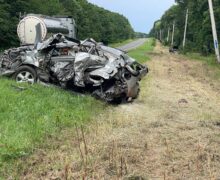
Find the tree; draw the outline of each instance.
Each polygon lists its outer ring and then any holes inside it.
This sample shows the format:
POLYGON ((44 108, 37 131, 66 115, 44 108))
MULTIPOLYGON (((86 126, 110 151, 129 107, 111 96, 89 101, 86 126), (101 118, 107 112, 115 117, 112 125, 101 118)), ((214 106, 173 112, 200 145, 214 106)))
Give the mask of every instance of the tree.
POLYGON ((42 14, 51 16, 54 15, 65 15, 72 16, 75 20, 77 25, 78 33, 78 38, 83 39, 91 37, 98 41, 110 42, 114 42, 130 38, 134 36, 134 32, 128 20, 123 16, 117 13, 114 13, 109 11, 87 2, 87 0, 37 0, 0 0, 0 24, 1 22, 0 31, 1 35, 0 38, 1 42, 0 49, 7 48, 13 46, 18 46, 19 43, 16 32, 18 21, 19 23, 19 13, 29 13, 42 14))
MULTIPOLYGON (((214 49, 212 37, 212 33, 210 17, 209 13, 208 0, 176 0, 177 5, 175 5, 168 10, 161 18, 161 28, 165 29, 172 24, 173 20, 176 23, 175 44, 181 47, 182 45, 184 25, 184 17, 187 8, 189 11, 189 17, 187 35, 186 41, 187 39, 186 51, 191 51, 200 52, 206 54, 213 53, 214 49)), ((220 36, 220 0, 215 0, 214 3, 217 29, 219 38, 220 36)), ((153 28, 150 35, 154 35, 151 33, 156 30, 153 28)))

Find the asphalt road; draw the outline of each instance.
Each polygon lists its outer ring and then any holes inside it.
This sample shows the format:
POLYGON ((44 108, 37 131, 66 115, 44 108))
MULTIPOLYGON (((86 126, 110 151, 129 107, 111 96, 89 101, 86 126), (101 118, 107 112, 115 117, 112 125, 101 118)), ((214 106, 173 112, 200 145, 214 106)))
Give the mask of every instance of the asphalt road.
POLYGON ((141 38, 143 39, 139 39, 127 44, 123 46, 117 47, 119 49, 125 51, 129 51, 138 47, 145 43, 147 40, 146 38, 141 38))

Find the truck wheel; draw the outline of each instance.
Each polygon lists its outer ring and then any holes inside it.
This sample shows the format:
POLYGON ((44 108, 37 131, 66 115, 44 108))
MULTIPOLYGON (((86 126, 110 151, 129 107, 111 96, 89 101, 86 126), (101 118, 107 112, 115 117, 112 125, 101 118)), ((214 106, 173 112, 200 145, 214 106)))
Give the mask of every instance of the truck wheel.
POLYGON ((18 68, 13 76, 13 80, 14 79, 17 81, 15 82, 21 83, 25 83, 34 84, 37 80, 37 74, 34 68, 33 68, 29 66, 22 66, 18 68))

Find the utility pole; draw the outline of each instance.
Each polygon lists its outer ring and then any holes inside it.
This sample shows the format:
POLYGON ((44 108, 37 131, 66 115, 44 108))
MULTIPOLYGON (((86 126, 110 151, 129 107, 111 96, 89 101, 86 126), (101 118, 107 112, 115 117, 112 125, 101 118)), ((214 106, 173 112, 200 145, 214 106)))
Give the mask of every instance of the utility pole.
POLYGON ((186 13, 185 26, 184 32, 183 45, 183 50, 185 48, 186 40, 186 35, 188 23, 188 17, 189 11, 187 7, 186 13))
POLYGON ((175 29, 175 21, 173 22, 173 26, 172 39, 171 45, 173 48, 174 43, 174 39, 175 29))
POLYGON ((169 42, 170 36, 170 27, 168 27, 168 33, 167 38, 167 42, 169 42))
POLYGON ((215 50, 216 55, 218 63, 220 63, 220 59, 219 46, 217 34, 215 19, 214 14, 213 5, 212 0, 208 0, 209 4, 210 15, 211 19, 212 29, 213 34, 213 38, 215 50))
POLYGON ((162 41, 162 30, 160 28, 160 41, 162 41))

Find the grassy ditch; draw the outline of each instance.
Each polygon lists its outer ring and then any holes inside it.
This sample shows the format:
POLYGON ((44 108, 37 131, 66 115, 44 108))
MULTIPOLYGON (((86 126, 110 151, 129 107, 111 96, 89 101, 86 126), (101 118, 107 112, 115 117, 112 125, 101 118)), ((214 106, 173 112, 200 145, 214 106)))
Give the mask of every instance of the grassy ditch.
POLYGON ((202 61, 206 63, 210 66, 219 66, 220 69, 220 65, 217 63, 216 59, 216 56, 212 55, 206 56, 202 56, 201 54, 197 53, 188 53, 185 55, 191 59, 202 61))
POLYGON ((209 66, 207 67, 211 67, 212 71, 212 75, 214 79, 220 79, 220 65, 217 61, 216 58, 217 57, 213 55, 207 56, 202 56, 201 54, 197 53, 187 53, 185 56, 192 60, 194 60, 201 61, 203 64, 209 66))
POLYGON ((82 124, 89 120, 90 118, 101 110, 103 103, 100 102, 89 96, 84 96, 78 95, 53 87, 45 87, 38 84, 32 86, 22 85, 23 89, 20 88, 18 84, 10 80, 4 79, 0 79, 0 164, 9 160, 26 155, 32 151, 38 144, 43 143, 46 136, 53 134, 59 134, 59 130, 66 127, 70 127, 76 124, 82 124))

